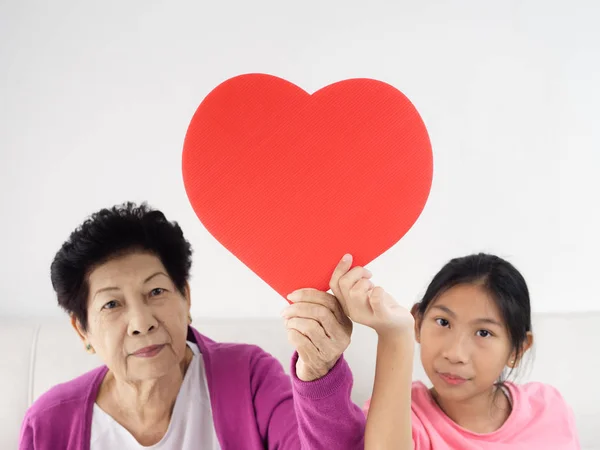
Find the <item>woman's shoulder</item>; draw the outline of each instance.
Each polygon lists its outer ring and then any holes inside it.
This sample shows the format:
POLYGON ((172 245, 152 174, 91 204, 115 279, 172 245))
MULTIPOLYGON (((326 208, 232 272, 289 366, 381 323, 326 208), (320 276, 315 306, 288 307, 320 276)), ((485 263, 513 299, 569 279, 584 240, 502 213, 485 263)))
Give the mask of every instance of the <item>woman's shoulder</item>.
POLYGON ((277 361, 273 356, 257 345, 244 343, 232 342, 217 342, 194 330, 195 342, 198 346, 201 353, 211 359, 211 363, 217 362, 232 363, 238 364, 243 361, 253 361, 265 358, 277 361))
POLYGON ((224 365, 234 365, 240 369, 246 365, 250 368, 257 363, 279 364, 279 361, 272 355, 257 345, 241 343, 217 342, 213 342, 208 349, 212 364, 224 365))
POLYGON ((75 378, 69 381, 55 385, 36 399, 28 409, 25 417, 29 420, 50 418, 59 414, 62 418, 70 414, 79 414, 84 403, 91 398, 92 400, 96 397, 91 395, 97 389, 107 370, 106 366, 101 366, 75 378))

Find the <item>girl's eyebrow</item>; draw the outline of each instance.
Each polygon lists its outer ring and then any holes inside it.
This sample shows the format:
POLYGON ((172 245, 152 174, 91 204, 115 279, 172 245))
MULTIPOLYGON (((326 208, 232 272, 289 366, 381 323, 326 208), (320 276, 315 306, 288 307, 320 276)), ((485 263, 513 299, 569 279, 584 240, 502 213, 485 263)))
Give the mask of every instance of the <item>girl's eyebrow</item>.
MULTIPOLYGON (((473 323, 483 323, 495 325, 502 328, 502 324, 496 320, 491 318, 486 317, 484 318, 479 318, 472 321, 470 322, 473 323)), ((433 308, 431 309, 438 309, 444 312, 453 318, 456 318, 456 314, 449 308, 443 305, 435 305, 431 307, 433 308)))

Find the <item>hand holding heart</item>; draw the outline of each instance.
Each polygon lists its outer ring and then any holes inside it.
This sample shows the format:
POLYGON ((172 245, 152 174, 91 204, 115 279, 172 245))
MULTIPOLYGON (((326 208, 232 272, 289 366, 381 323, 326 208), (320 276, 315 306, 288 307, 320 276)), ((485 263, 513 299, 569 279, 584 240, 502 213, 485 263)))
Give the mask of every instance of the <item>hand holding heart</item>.
POLYGON ((410 332, 414 329, 414 319, 410 311, 398 304, 394 298, 382 288, 374 285, 370 279, 372 275, 370 271, 362 267, 358 266, 351 269, 352 259, 351 255, 346 255, 337 266, 330 281, 330 288, 340 303, 345 314, 355 322, 369 327, 375 330, 379 336, 410 332))
POLYGON ((353 258, 347 254, 338 264, 330 280, 330 287, 335 296, 315 289, 300 289, 289 295, 288 299, 294 303, 286 308, 282 314, 286 322, 288 339, 296 349, 299 356, 296 368, 297 377, 304 381, 312 381, 326 375, 336 363, 349 344, 352 331, 352 321, 373 328, 380 336, 411 332, 414 326, 414 319, 410 312, 397 303, 389 294, 379 287, 375 287, 370 280, 372 274, 363 267, 351 268, 353 258))
POLYGON ((333 295, 314 289, 300 289, 289 295, 288 299, 294 303, 289 306, 283 311, 282 315, 286 321, 288 340, 296 349, 299 356, 296 366, 296 375, 303 381, 312 381, 326 375, 336 363, 349 344, 352 331, 352 323, 342 310, 341 306, 333 295))

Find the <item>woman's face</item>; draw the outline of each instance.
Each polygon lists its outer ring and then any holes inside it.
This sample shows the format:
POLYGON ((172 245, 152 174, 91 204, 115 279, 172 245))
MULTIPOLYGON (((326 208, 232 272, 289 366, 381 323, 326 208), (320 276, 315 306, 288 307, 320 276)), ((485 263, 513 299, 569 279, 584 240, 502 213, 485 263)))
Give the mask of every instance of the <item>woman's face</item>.
POLYGON ((76 325, 85 342, 90 344, 117 378, 128 381, 139 381, 159 378, 173 369, 175 365, 180 364, 185 356, 188 319, 190 305, 189 292, 184 296, 176 288, 159 258, 149 253, 131 253, 110 260, 94 269, 89 275, 88 316, 88 331, 84 332, 76 325))

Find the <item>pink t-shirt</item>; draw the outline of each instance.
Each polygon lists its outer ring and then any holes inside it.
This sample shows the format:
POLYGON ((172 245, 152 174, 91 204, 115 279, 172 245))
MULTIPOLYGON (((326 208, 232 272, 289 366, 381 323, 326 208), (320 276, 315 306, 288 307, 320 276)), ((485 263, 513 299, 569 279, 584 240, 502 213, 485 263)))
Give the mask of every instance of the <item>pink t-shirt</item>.
MULTIPOLYGON (((512 412, 504 424, 497 430, 491 433, 479 434, 465 429, 453 422, 439 407, 432 397, 428 388, 421 382, 413 382, 412 391, 412 426, 414 450, 445 450, 449 449, 472 450, 545 449, 578 450, 580 446, 576 429, 573 412, 556 389, 548 385, 540 383, 529 383, 522 385, 506 383, 512 403, 512 412)), ((363 411, 368 412, 369 401, 363 411)))

